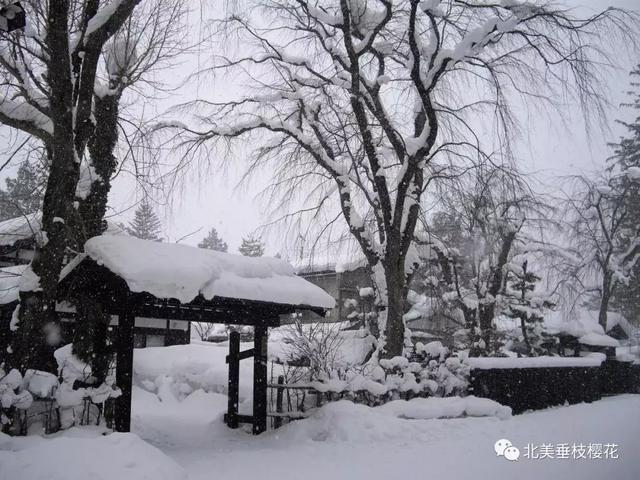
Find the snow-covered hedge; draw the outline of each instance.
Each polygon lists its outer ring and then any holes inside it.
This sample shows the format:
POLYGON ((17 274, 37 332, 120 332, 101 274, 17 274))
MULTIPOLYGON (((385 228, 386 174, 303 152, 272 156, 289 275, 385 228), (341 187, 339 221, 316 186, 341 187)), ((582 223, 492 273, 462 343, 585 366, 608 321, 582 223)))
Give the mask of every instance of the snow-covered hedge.
POLYGON ((378 365, 374 367, 368 365, 359 370, 355 369, 347 372, 337 372, 336 376, 327 375, 313 381, 303 381, 288 385, 294 388, 308 388, 327 394, 328 399, 344 398, 371 405, 380 405, 396 399, 409 399, 415 397, 443 397, 465 395, 468 384, 469 367, 464 356, 452 353, 438 341, 425 344, 417 343, 415 353, 411 358, 401 357, 380 360, 378 365))

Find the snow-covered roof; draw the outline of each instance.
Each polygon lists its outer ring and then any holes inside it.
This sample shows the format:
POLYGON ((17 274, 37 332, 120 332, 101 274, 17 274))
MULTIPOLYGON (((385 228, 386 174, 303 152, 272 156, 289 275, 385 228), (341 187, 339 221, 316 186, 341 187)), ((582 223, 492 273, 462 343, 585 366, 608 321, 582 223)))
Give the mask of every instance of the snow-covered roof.
POLYGON ((33 213, 0 222, 0 246, 12 246, 18 241, 32 238, 36 233, 40 231, 41 225, 41 217, 40 213, 33 213))
POLYGON ((21 265, 17 266, 0 268, 0 305, 8 304, 18 300, 19 298, 19 286, 21 275, 28 265, 21 265))
POLYGON ((174 298, 183 303, 191 302, 200 295, 209 301, 215 297, 270 302, 280 304, 328 309, 333 308, 336 302, 328 293, 295 274, 293 267, 283 260, 266 257, 247 257, 177 244, 154 242, 126 236, 104 235, 90 239, 85 245, 85 253, 70 263, 63 272, 63 278, 85 258, 89 257, 123 279, 132 292, 146 292, 158 298, 174 298))
POLYGON ((346 241, 341 241, 331 245, 322 250, 319 248, 309 253, 301 258, 297 258, 291 261, 295 268, 297 273, 303 275, 324 272, 343 272, 352 271, 367 265, 367 261, 359 247, 352 242, 346 241))
MULTIPOLYGON (((27 240, 33 238, 41 229, 41 212, 37 212, 6 220, 0 223, 0 246, 11 246, 21 240, 27 240)), ((107 233, 114 235, 122 235, 126 234, 122 228, 116 223, 107 221, 107 233)))
MULTIPOLYGON (((600 346, 618 346, 619 342, 615 339, 607 335, 605 331, 598 321, 598 311, 582 309, 570 316, 566 315, 561 311, 557 311, 551 312, 545 317, 544 322, 547 328, 550 333, 564 333, 578 338, 580 343, 587 345, 600 346)), ((608 312, 607 329, 607 333, 616 325, 626 326, 630 328, 628 322, 620 314, 613 312, 608 312)))

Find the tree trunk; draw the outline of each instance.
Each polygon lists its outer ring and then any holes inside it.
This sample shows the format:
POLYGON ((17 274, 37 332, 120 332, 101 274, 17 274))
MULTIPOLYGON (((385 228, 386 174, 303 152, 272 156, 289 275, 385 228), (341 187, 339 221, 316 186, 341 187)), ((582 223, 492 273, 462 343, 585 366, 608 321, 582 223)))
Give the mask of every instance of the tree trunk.
POLYGON ((391 262, 396 265, 385 266, 385 278, 387 286, 387 313, 385 335, 385 342, 382 354, 383 358, 390 358, 403 355, 404 345, 405 328, 403 319, 407 293, 407 284, 405 276, 404 269, 398 267, 397 262, 391 262))
MULTIPOLYGON (((106 230, 105 216, 112 177, 115 173, 118 163, 114 153, 118 138, 118 109, 121 93, 95 98, 94 112, 96 123, 95 133, 88 142, 88 149, 93 170, 97 178, 92 182, 87 196, 80 200, 73 224, 74 242, 78 251, 82 251, 85 243, 88 239, 101 234, 106 230)), ((103 309, 98 300, 90 295, 83 295, 76 298, 77 318, 73 342, 73 353, 81 359, 91 365, 93 374, 98 385, 105 380, 108 370, 110 354, 107 344, 107 333, 110 317, 103 309)))
POLYGON ((71 111, 53 126, 56 131, 53 142, 48 149, 50 156, 50 171, 43 205, 42 220, 42 234, 36 246, 33 260, 30 267, 34 275, 31 282, 28 276, 22 280, 28 280, 20 294, 19 327, 14 352, 18 361, 16 366, 23 371, 28 368, 56 371, 50 355, 51 351, 46 344, 43 329, 46 324, 57 321, 55 309, 58 282, 67 243, 65 221, 68 217, 68 207, 72 204, 79 173, 79 166, 75 159, 72 128, 71 111))
POLYGON ((607 329, 607 317, 609 305, 611 299, 612 293, 612 274, 609 272, 605 272, 603 277, 602 286, 602 297, 599 310, 598 322, 606 333, 607 329))
POLYGON ((118 162, 114 154, 118 139, 118 123, 120 93, 95 98, 94 114, 96 123, 95 133, 90 139, 87 145, 92 166, 97 178, 91 185, 90 190, 85 198, 80 200, 77 215, 74 224, 74 235, 78 248, 82 249, 84 244, 89 238, 102 234, 106 229, 105 217, 109 193, 111 188, 111 179, 117 170, 118 162))
POLYGON ((69 208, 73 202, 79 175, 79 163, 85 144, 81 141, 88 131, 90 124, 74 125, 74 109, 72 71, 70 59, 68 29, 69 1, 50 2, 48 8, 46 41, 50 58, 47 67, 47 76, 51 91, 50 100, 50 115, 53 125, 52 139, 47 147, 49 173, 42 211, 42 233, 36 245, 34 256, 30 266, 32 273, 28 272, 22 278, 24 291, 20 291, 19 330, 16 340, 17 347, 14 351, 19 369, 33 368, 51 370, 52 361, 47 351, 43 328, 48 323, 56 320, 55 306, 58 282, 67 243, 65 222, 69 219, 69 208))

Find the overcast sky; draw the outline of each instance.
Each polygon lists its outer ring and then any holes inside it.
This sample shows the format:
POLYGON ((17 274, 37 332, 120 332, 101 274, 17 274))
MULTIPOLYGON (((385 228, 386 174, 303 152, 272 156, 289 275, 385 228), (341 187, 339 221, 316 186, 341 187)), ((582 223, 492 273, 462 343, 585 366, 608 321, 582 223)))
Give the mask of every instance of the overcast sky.
MULTIPOLYGON (((170 198, 157 197, 158 201, 167 205, 157 207, 165 226, 165 235, 169 241, 175 241, 192 232, 202 229, 197 233, 183 240, 184 244, 196 244, 213 225, 228 243, 230 251, 236 251, 243 237, 251 232, 264 222, 264 206, 256 202, 254 189, 236 189, 242 169, 242 158, 228 158, 226 171, 222 172, 213 167, 225 155, 219 152, 220 158, 212 158, 212 168, 208 171, 193 172, 182 188, 170 198)), ((614 128, 608 132, 596 127, 588 138, 578 111, 567 105, 567 115, 572 119, 565 127, 559 122, 551 122, 546 118, 531 118, 523 124, 525 134, 519 141, 519 166, 527 171, 535 172, 545 185, 551 185, 559 176, 595 170, 602 163, 608 154, 606 142, 615 139, 621 130, 614 128)), ((123 174, 116 179, 110 200, 111 205, 115 211, 123 211, 121 218, 128 221, 132 214, 130 208, 142 195, 132 179, 131 175, 123 174)), ((181 102, 186 97, 198 96, 200 92, 209 93, 211 88, 221 91, 235 91, 238 87, 233 84, 233 79, 219 78, 213 83, 190 83, 182 93, 167 96, 157 108, 162 109, 181 102)), ((628 85, 628 73, 635 59, 625 58, 617 52, 615 60, 622 67, 619 71, 611 73, 608 92, 612 105, 618 105, 624 98, 623 93, 628 85)), ((609 6, 639 9, 640 0, 564 0, 566 4, 595 11, 609 6)), ((163 73, 168 83, 176 82, 196 67, 206 62, 206 51, 194 59, 191 65, 181 65, 163 73)), ((284 249, 282 244, 273 233, 268 240, 267 253, 273 255, 284 249)), ((620 111, 617 106, 609 112, 612 127, 614 118, 629 118, 629 112, 620 111)), ((193 14, 191 34, 200 30, 198 15, 193 14)))

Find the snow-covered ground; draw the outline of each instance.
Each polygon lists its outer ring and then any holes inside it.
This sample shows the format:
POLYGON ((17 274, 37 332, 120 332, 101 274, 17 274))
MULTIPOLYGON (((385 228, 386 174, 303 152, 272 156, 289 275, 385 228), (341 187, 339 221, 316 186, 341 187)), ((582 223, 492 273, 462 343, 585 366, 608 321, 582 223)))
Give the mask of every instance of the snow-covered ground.
MULTIPOLYGON (((396 405, 373 408, 342 402, 327 405, 311 417, 256 437, 241 430, 231 431, 221 423, 227 400, 223 392, 226 381, 224 358, 227 347, 223 344, 137 350, 135 356, 136 386, 134 392, 133 433, 102 436, 96 429, 74 429, 45 440, 39 437, 15 438, 0 435, 0 480, 84 480, 90 478, 104 480, 252 479, 307 480, 415 478, 458 479, 513 478, 539 480, 543 478, 637 480, 640 469, 640 394, 607 398, 595 403, 561 407, 511 417, 504 415, 450 419, 407 419, 435 409, 412 403, 413 410, 396 405), (616 458, 524 458, 527 443, 535 446, 569 444, 617 444, 616 458), (495 441, 505 438, 521 451, 520 460, 511 462, 493 452, 495 441)), ((249 395, 249 370, 243 371, 245 390, 240 394, 249 395)))

